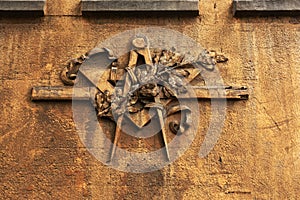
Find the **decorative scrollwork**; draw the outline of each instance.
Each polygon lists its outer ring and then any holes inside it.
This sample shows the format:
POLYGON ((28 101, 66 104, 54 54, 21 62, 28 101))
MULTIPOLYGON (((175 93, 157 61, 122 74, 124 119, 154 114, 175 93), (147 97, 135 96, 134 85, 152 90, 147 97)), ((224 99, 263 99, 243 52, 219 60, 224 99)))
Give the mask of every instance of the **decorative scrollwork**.
POLYGON ((63 69, 60 75, 62 82, 66 85, 74 86, 76 78, 80 68, 83 62, 93 56, 99 53, 105 53, 110 60, 113 60, 117 59, 113 57, 113 54, 109 49, 105 48, 96 48, 86 53, 77 58, 71 59, 63 69))
POLYGON ((81 55, 79 58, 71 59, 68 63, 66 67, 62 70, 61 75, 60 77, 64 84, 73 86, 75 82, 75 80, 77 77, 78 72, 81 65, 87 58, 86 53, 85 55, 81 55))
MULTIPOLYGON (((125 95, 121 88, 115 87, 114 93, 108 90, 97 92, 94 100, 98 118, 105 117, 114 120, 114 116, 121 116, 125 111, 129 113, 137 113, 144 109, 151 108, 161 109, 157 102, 157 98, 174 99, 180 94, 184 94, 187 92, 185 79, 192 75, 188 69, 196 65, 210 71, 214 70, 216 62, 225 62, 228 60, 223 54, 219 54, 214 51, 210 52, 204 51, 196 57, 188 53, 184 54, 177 52, 175 48, 169 49, 149 49, 149 44, 146 38, 138 37, 131 42, 134 48, 130 53, 128 67, 122 69, 124 73, 128 74, 131 83, 129 92, 125 95), (142 56, 146 59, 146 64, 136 67, 138 56, 142 56)), ((78 73, 83 62, 100 53, 105 54, 107 59, 112 61, 109 65, 111 71, 109 80, 113 85, 117 85, 118 80, 118 70, 120 70, 118 61, 110 50, 105 48, 97 48, 75 59, 70 60, 67 65, 63 70, 61 74, 62 81, 67 85, 74 85, 78 73)), ((169 123, 170 130, 175 134, 181 134, 187 130, 191 124, 189 117, 191 110, 187 107, 182 108, 179 106, 169 106, 164 114, 164 118, 179 112, 184 115, 183 122, 173 121, 169 123)))

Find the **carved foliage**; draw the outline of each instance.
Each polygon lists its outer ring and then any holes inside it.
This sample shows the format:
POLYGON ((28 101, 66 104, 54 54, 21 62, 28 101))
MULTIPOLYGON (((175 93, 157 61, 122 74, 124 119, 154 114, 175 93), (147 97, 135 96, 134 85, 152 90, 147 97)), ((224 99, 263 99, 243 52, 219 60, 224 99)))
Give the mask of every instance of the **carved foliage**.
MULTIPOLYGON (((86 54, 76 59, 72 59, 64 69, 61 74, 62 81, 67 85, 74 85, 78 73, 80 69, 81 64, 94 55, 98 53, 105 53, 108 58, 112 61, 108 69, 111 71, 110 76, 112 84, 116 84, 114 94, 108 90, 102 91, 98 91, 95 96, 95 107, 99 117, 107 117, 113 120, 124 114, 125 112, 132 113, 136 113, 148 108, 153 107, 163 110, 160 103, 157 102, 157 98, 174 99, 180 94, 187 93, 185 80, 191 76, 193 77, 197 76, 189 69, 195 66, 200 66, 207 70, 213 71, 216 62, 225 62, 228 60, 225 56, 214 51, 211 52, 205 51, 195 57, 190 54, 184 54, 177 52, 174 48, 169 50, 163 49, 149 49, 147 43, 141 38, 136 38, 132 44, 138 49, 130 51, 128 67, 124 70, 128 74, 123 79, 124 85, 118 86, 117 74, 120 64, 118 59, 114 58, 113 53, 107 49, 94 49, 86 54), (143 56, 146 63, 136 67, 138 56, 143 56), (124 94, 124 89, 128 83, 125 82, 130 82, 129 91, 124 94)), ((173 133, 183 133, 190 125, 189 115, 190 111, 189 107, 181 108, 178 106, 167 107, 167 112, 163 113, 164 117, 180 112, 184 113, 184 122, 180 123, 176 121, 170 122, 169 127, 173 133)))

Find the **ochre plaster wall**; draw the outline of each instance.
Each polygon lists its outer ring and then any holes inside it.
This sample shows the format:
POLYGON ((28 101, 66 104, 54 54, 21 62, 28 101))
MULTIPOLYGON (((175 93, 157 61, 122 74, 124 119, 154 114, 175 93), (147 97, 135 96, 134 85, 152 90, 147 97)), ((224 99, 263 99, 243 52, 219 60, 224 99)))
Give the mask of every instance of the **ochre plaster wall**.
POLYGON ((1 109, 0 114, 0 199, 196 199, 300 199, 300 92, 299 88, 300 76, 300 19, 295 17, 236 18, 232 16, 231 0, 200 0, 201 17, 181 17, 173 16, 165 17, 123 16, 81 17, 80 12, 80 0, 51 0, 47 1, 46 15, 41 18, 0 18, 0 89, 1 109), (30 88, 39 85, 63 85, 59 78, 59 74, 66 61, 87 52, 98 43, 125 30, 146 26, 158 26, 176 30, 194 39, 207 49, 222 52, 229 58, 229 62, 218 65, 226 85, 247 85, 250 90, 250 97, 248 101, 229 102, 224 129, 217 144, 207 157, 199 159, 198 154, 208 123, 209 102, 200 102, 201 118, 201 126, 191 148, 178 160, 159 171, 142 174, 119 172, 104 165, 91 156, 79 139, 73 122, 70 102, 30 102, 30 88))

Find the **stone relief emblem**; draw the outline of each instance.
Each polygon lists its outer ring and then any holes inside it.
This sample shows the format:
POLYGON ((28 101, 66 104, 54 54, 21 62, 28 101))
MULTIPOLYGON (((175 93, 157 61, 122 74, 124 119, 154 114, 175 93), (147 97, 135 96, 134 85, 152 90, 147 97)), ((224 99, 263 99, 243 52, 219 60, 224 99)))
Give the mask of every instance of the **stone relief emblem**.
MULTIPOLYGON (((112 52, 111 48, 97 47, 75 59, 71 59, 61 72, 60 77, 65 86, 39 86, 32 89, 31 99, 35 101, 42 100, 72 100, 72 107, 74 120, 78 129, 90 133, 78 133, 83 142, 92 147, 87 147, 93 155, 102 162, 124 171, 152 171, 174 161, 184 151, 188 148, 196 134, 199 122, 198 99, 204 99, 211 100, 212 110, 212 115, 218 117, 218 113, 224 115, 224 103, 220 106, 218 102, 211 99, 219 99, 223 102, 229 99, 234 100, 241 100, 248 99, 248 91, 246 87, 236 87, 223 85, 222 81, 218 82, 219 78, 219 72, 215 72, 217 63, 223 63, 228 61, 227 57, 215 51, 208 51, 201 49, 197 53, 179 50, 174 47, 163 48, 151 45, 149 35, 135 34, 130 39, 122 42, 122 51, 116 53, 118 46, 112 52), (152 152, 138 153, 129 153, 124 149, 118 147, 119 141, 122 134, 130 135, 136 138, 147 139, 157 134, 161 134, 163 148, 152 152), (111 121, 115 126, 109 128, 113 138, 107 142, 107 137, 102 133, 100 124, 103 119, 111 121), (90 102, 94 114, 90 115, 87 111, 81 108, 75 109, 77 101, 90 102), (89 144, 85 141, 85 137, 91 137, 102 144, 100 149, 95 149, 93 144, 89 144), (90 116, 89 121, 95 129, 85 130, 86 123, 82 117, 81 113, 85 113, 84 117, 90 116), (119 159, 132 160, 132 167, 123 162, 119 159), (147 159, 146 165, 141 167, 139 163, 147 159), (128 124, 132 124, 135 128, 128 128, 128 124), (158 158, 163 159, 159 163, 155 162, 158 158)), ((217 138, 214 134, 214 126, 219 126, 219 118, 212 118, 212 125, 209 129, 211 133, 204 145, 204 156, 212 147, 209 137, 217 138)), ((120 38, 116 37, 111 44, 118 42, 120 38)), ((162 32, 154 28, 153 32, 162 32)), ((169 30, 166 34, 173 34, 169 30)))
MULTIPOLYGON (((175 134, 183 134, 191 125, 191 120, 189 116, 191 109, 187 106, 182 106, 170 103, 179 96, 189 98, 187 87, 187 83, 191 82, 195 77, 199 75, 199 71, 194 71, 194 64, 206 70, 213 72, 216 62, 226 62, 227 58, 214 52, 203 52, 196 58, 188 54, 177 53, 175 49, 151 49, 148 38, 143 36, 137 36, 131 41, 132 49, 129 54, 129 60, 126 68, 119 69, 122 61, 118 60, 109 49, 95 49, 88 53, 70 61, 68 66, 64 68, 61 74, 62 81, 67 85, 74 85, 78 73, 79 73, 82 63, 94 56, 101 54, 111 63, 109 67, 110 71, 109 82, 114 86, 114 89, 107 88, 103 90, 99 90, 95 95, 95 107, 98 117, 105 117, 114 121, 118 124, 122 123, 124 115, 132 119, 131 115, 153 108, 158 116, 164 141, 166 138, 165 128, 168 127, 175 134), (164 123, 164 119, 173 114, 179 112, 183 113, 183 120, 181 123, 177 121, 171 121, 166 127, 164 123), (124 74, 120 79, 119 70, 124 74)), ((149 123, 150 118, 145 116, 133 121, 137 127, 142 127, 149 123)), ((119 136, 120 130, 116 128, 115 139, 119 136)), ((112 149, 111 159, 113 159, 114 151, 112 149)), ((169 158, 168 149, 166 148, 168 160, 169 158)), ((167 146, 167 141, 163 143, 167 146)))

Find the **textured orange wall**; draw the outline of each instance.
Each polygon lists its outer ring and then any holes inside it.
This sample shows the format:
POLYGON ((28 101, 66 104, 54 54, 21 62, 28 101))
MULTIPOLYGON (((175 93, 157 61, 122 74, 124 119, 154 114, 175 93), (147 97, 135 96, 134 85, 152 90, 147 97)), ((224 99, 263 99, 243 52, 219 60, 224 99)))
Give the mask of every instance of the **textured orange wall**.
POLYGON ((300 92, 299 88, 300 78, 300 18, 284 17, 251 18, 235 19, 231 13, 231 0, 200 0, 201 17, 155 17, 131 16, 119 18, 118 16, 85 18, 80 15, 80 0, 47 0, 46 17, 36 19, 24 18, 0 18, 0 95, 1 99, 0 132, 0 199, 134 199, 299 199, 300 183, 300 92), (198 158, 198 152, 210 117, 205 113, 209 108, 209 102, 200 102, 199 106, 202 113, 200 121, 202 125, 192 147, 177 161, 159 171, 142 174, 135 174, 120 172, 105 166, 89 154, 82 144, 76 132, 72 118, 71 104, 67 102, 43 102, 35 103, 30 101, 30 88, 37 85, 62 85, 59 74, 63 66, 70 58, 77 57, 94 47, 98 43, 121 31, 152 25, 164 27, 176 30, 196 40, 205 48, 222 52, 230 59, 227 63, 219 65, 225 84, 246 85, 250 88, 250 97, 249 101, 229 102, 225 126, 217 144, 206 158, 198 158))

